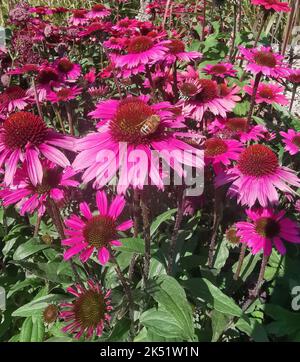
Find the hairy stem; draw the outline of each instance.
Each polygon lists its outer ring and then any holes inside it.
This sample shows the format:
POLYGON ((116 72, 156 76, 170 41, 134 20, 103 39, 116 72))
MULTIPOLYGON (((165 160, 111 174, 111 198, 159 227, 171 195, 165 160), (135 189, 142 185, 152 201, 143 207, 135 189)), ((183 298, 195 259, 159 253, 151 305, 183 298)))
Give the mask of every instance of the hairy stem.
POLYGON ((253 88, 252 93, 250 106, 248 115, 247 119, 248 121, 248 125, 251 122, 254 109, 256 98, 256 96, 259 84, 262 74, 260 71, 256 76, 255 79, 253 88))
POLYGON ((184 191, 182 187, 180 187, 179 190, 178 195, 177 206, 178 208, 174 227, 173 232, 171 237, 169 253, 168 258, 168 263, 167 272, 170 276, 171 275, 173 271, 173 267, 174 263, 177 238, 180 226, 182 221, 184 208, 184 191))
POLYGON ((132 342, 134 338, 135 334, 134 319, 134 304, 132 296, 132 294, 129 282, 126 279, 120 267, 112 250, 110 248, 111 259, 115 266, 115 270, 118 277, 121 283, 128 302, 128 307, 129 315, 131 323, 129 337, 129 342, 132 342))
POLYGON ((239 257, 237 269, 235 273, 233 278, 234 280, 238 280, 242 267, 245 255, 246 249, 246 243, 243 243, 241 247, 239 257))
POLYGON ((149 213, 149 209, 146 203, 145 198, 145 193, 144 190, 141 196, 141 203, 140 201, 142 215, 143 223, 143 231, 145 243, 144 262, 143 274, 144 286, 148 279, 150 266, 151 254, 151 245, 150 228, 149 213))

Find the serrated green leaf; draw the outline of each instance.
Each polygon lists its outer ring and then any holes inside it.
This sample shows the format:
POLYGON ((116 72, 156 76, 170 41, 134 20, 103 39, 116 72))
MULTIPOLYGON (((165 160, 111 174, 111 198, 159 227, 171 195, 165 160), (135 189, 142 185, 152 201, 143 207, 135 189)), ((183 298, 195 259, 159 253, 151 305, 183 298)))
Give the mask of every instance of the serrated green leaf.
POLYGON ((226 314, 234 316, 241 316, 242 312, 241 308, 234 302, 234 300, 222 292, 221 290, 206 279, 202 278, 193 278, 182 282, 184 287, 190 291, 193 296, 201 299, 207 303, 209 307, 215 309, 220 312, 226 314))

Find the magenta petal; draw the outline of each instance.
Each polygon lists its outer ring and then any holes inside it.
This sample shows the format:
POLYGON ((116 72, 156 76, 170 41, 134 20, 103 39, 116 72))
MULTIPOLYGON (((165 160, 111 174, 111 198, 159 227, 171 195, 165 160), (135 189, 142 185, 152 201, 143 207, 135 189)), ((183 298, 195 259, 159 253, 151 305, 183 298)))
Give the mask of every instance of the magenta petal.
POLYGON ((120 231, 124 231, 129 229, 133 226, 133 222, 132 220, 128 220, 124 222, 117 226, 117 230, 120 231))
POLYGON ((65 260, 69 260, 72 257, 77 254, 88 245, 87 243, 83 243, 81 244, 77 244, 73 247, 69 248, 64 254, 64 258, 65 260))
POLYGON ((107 199, 106 195, 104 191, 98 191, 96 194, 96 201, 99 212, 102 215, 106 215, 107 213, 107 199))
POLYGON ((117 195, 115 198, 112 202, 109 209, 109 216, 110 216, 116 219, 121 213, 125 205, 125 200, 123 196, 117 195))
POLYGON ((41 162, 40 162, 38 153, 36 150, 28 148, 25 155, 27 163, 28 174, 31 181, 35 187, 38 183, 42 183, 43 175, 43 170, 41 162))
POLYGON ((86 202, 82 202, 81 204, 80 202, 80 210, 82 214, 83 214, 85 218, 89 220, 90 219, 92 218, 92 214, 88 205, 86 202))
POLYGON ((4 181, 7 185, 11 184, 13 180, 17 167, 20 155, 20 151, 18 150, 14 150, 16 151, 13 151, 7 161, 6 166, 4 181))
POLYGON ((122 246, 122 242, 121 242, 118 240, 114 240, 109 243, 113 246, 117 246, 118 248, 118 246, 122 246))
POLYGON ((108 252, 107 248, 103 247, 100 250, 99 248, 98 255, 98 259, 101 265, 105 265, 108 261, 110 257, 109 250, 108 252))

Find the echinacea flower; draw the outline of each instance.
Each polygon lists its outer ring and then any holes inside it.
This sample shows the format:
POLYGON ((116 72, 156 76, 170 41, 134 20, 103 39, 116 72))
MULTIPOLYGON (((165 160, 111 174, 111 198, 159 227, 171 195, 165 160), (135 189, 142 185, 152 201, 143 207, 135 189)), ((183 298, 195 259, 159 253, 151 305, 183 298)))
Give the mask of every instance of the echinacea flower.
POLYGON ((186 126, 175 120, 175 116, 170 110, 172 105, 167 102, 149 105, 147 97, 131 97, 121 100, 113 100, 103 101, 98 104, 96 110, 89 114, 102 120, 98 123, 98 133, 92 133, 77 141, 77 148, 79 152, 72 166, 77 170, 85 170, 82 180, 86 183, 94 179, 94 187, 102 187, 104 181, 109 182, 119 170, 118 192, 123 194, 131 184, 135 188, 142 189, 147 182, 149 177, 153 184, 161 188, 164 186, 160 173, 159 160, 158 156, 182 178, 184 174, 183 166, 203 168, 203 162, 197 149, 176 138, 177 132, 175 131, 186 126), (145 121, 151 129, 149 133, 141 131, 145 121))
POLYGON ((300 85, 300 69, 290 69, 290 72, 287 78, 289 81, 295 85, 300 85))
POLYGON ((265 76, 277 78, 289 76, 290 72, 286 65, 281 61, 285 58, 281 55, 272 51, 271 47, 263 47, 258 48, 249 48, 239 47, 241 53, 245 58, 248 62, 246 69, 255 75, 262 72, 265 76))
POLYGON ((202 70, 203 71, 207 74, 213 76, 221 78, 230 77, 228 76, 233 77, 236 75, 236 71, 231 63, 227 63, 223 62, 221 63, 213 64, 209 64, 205 66, 202 70))
POLYGON ((65 102, 69 101, 76 98, 81 92, 81 88, 75 86, 73 87, 64 87, 57 89, 54 91, 49 92, 46 99, 54 103, 65 102))
POLYGON ((277 12, 288 12, 292 9, 289 6, 288 2, 282 2, 279 0, 251 0, 251 3, 254 5, 258 5, 262 7, 266 10, 269 10, 277 12))
POLYGON ((87 13, 87 17, 90 18, 102 18, 107 16, 110 15, 111 12, 112 11, 103 5, 101 4, 96 4, 92 6, 91 10, 87 13))
POLYGON ((11 184, 14 176, 18 167, 19 163, 27 162, 28 172, 29 178, 34 186, 42 182, 43 174, 43 168, 40 160, 42 156, 51 161, 63 167, 69 166, 70 162, 66 157, 57 147, 65 149, 73 150, 74 143, 71 137, 61 135, 48 127, 40 117, 32 113, 23 111, 12 114, 4 121, 0 129, 0 168, 5 162, 5 172, 4 181, 6 185, 11 184))
POLYGON ((238 140, 243 143, 246 143, 250 141, 257 141, 264 138, 267 130, 264 126, 260 125, 250 125, 247 118, 237 117, 232 117, 227 119, 217 118, 212 122, 208 126, 208 131, 217 137, 222 136, 226 138, 233 138, 238 140))
POLYGON ((127 230, 131 228, 133 224, 132 220, 127 220, 118 225, 117 220, 125 206, 125 200, 123 196, 116 196, 112 201, 109 208, 106 195, 104 191, 98 191, 96 194, 96 201, 98 213, 93 215, 87 203, 86 202, 80 203, 80 210, 82 217, 74 214, 64 222, 69 229, 65 229, 65 233, 69 238, 62 240, 62 245, 70 247, 64 254, 64 259, 67 260, 71 258, 76 254, 80 254, 80 260, 84 263, 90 258, 94 251, 96 251, 100 265, 104 265, 110 260, 110 250, 112 246, 118 246, 122 245, 118 238, 118 232, 127 230))
POLYGON ((67 292, 76 297, 72 302, 61 303, 60 306, 62 309, 59 316, 68 324, 61 330, 64 332, 74 334, 76 339, 79 339, 84 333, 88 339, 95 335, 99 337, 102 335, 105 324, 110 321, 110 312, 112 308, 110 304, 110 298, 111 290, 105 291, 99 283, 89 278, 86 285, 77 284, 67 288, 67 292))
POLYGON ((183 113, 201 123, 204 114, 206 111, 210 111, 215 115, 219 115, 223 117, 226 117, 227 112, 231 112, 235 106, 236 102, 240 100, 240 96, 235 95, 239 92, 239 88, 235 86, 231 88, 225 84, 219 84, 215 81, 210 79, 199 79, 194 81, 188 80, 184 82, 180 85, 180 92, 185 95, 186 99, 183 103, 183 113))
POLYGON ((81 72, 81 66, 70 61, 68 58, 64 57, 57 60, 55 64, 56 64, 57 70, 58 72, 64 79, 75 80, 80 76, 81 72))
POLYGON ((22 168, 18 169, 14 178, 14 183, 0 191, 0 199, 2 199, 4 208, 15 203, 20 212, 21 216, 27 213, 31 214, 37 211, 38 215, 41 216, 44 214, 46 208, 46 204, 50 197, 55 202, 61 202, 65 197, 66 190, 70 187, 75 187, 79 185, 79 182, 71 178, 76 174, 71 167, 67 167, 63 170, 48 160, 43 160, 41 161, 43 173, 42 182, 35 185, 33 185, 28 176, 28 168, 25 162, 22 168))
POLYGON ((165 45, 168 49, 168 53, 166 55, 165 59, 168 64, 171 64, 178 60, 178 61, 189 62, 196 59, 201 59, 202 55, 202 54, 196 51, 186 51, 184 42, 178 39, 173 39, 169 41, 169 43, 165 45))
MULTIPOLYGON (((286 105, 289 103, 288 99, 284 96, 283 91, 284 93, 284 87, 279 86, 276 84, 269 83, 265 83, 261 82, 258 86, 255 98, 255 102, 259 104, 262 103, 286 105)), ((248 85, 244 86, 244 90, 250 95, 252 96, 254 87, 254 81, 251 81, 251 85, 250 86, 248 85)))
POLYGON ((19 86, 15 85, 12 85, 4 90, 0 95, 0 112, 10 112, 18 110, 22 110, 30 103, 29 96, 24 89, 19 86))
POLYGON ((258 252, 263 251, 263 254, 267 256, 271 255, 272 249, 274 246, 280 254, 284 255, 286 252, 286 248, 283 241, 286 241, 292 243, 300 243, 299 225, 295 222, 285 216, 285 212, 283 211, 276 212, 270 209, 259 209, 257 210, 246 210, 246 214, 250 220, 245 222, 241 221, 236 223, 237 230, 237 234, 240 238, 241 242, 245 243, 250 247, 253 254, 257 254, 258 252))
MULTIPOLYGON (((38 95, 38 99, 40 102, 46 99, 47 95, 52 89, 52 87, 58 86, 60 83, 60 77, 57 71, 57 70, 52 67, 48 66, 42 66, 40 68, 36 78, 36 90, 38 95)), ((32 95, 33 97, 35 93, 34 86, 33 86, 28 90, 28 94, 32 95)))
POLYGON ((279 132, 282 137, 283 137, 283 141, 285 144, 285 150, 289 152, 292 155, 294 155, 300 152, 300 132, 296 132, 295 130, 291 129, 290 129, 286 132, 282 132, 284 131, 279 132))
POLYGON ((260 144, 255 144, 246 148, 240 155, 237 164, 223 175, 218 175, 216 181, 217 186, 231 182, 232 183, 229 189, 229 196, 236 196, 240 204, 250 207, 254 206, 257 200, 261 207, 266 207, 270 204, 277 204, 279 197, 277 189, 283 192, 287 192, 293 194, 295 193, 289 185, 300 187, 300 181, 295 172, 287 167, 280 166, 277 155, 267 146, 260 144))
POLYGON ((168 50, 165 45, 166 45, 166 41, 155 42, 153 38, 146 36, 140 35, 132 38, 129 42, 127 46, 125 55, 117 55, 114 60, 117 67, 125 67, 132 68, 136 67, 141 64, 146 65, 152 64, 159 61, 164 59, 165 55, 168 50))
POLYGON ((230 164, 232 160, 237 160, 242 149, 242 144, 235 140, 224 139, 218 138, 208 138, 204 143, 204 154, 206 161, 215 164, 222 163, 220 164, 226 165, 230 164))
POLYGON ((85 25, 89 20, 89 19, 87 16, 88 11, 85 9, 74 9, 76 10, 72 10, 72 16, 68 19, 69 23, 75 26, 81 25, 85 25))

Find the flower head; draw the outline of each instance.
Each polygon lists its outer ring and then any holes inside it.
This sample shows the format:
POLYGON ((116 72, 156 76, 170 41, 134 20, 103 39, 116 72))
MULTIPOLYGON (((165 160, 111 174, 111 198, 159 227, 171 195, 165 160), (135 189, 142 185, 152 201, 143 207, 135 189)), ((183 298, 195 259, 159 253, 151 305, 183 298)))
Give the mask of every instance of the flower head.
POLYGON ((84 333, 87 338, 91 338, 93 335, 100 336, 102 335, 105 324, 110 321, 110 316, 109 314, 112 309, 110 302, 110 291, 105 291, 98 282, 89 279, 86 286, 79 284, 74 285, 71 287, 67 288, 68 293, 72 294, 75 298, 73 302, 67 302, 60 305, 62 309, 60 316, 67 324, 62 330, 66 333, 70 333, 75 335, 75 338, 79 339, 84 333))
POLYGON ((237 164, 233 168, 228 170, 226 175, 218 175, 217 180, 217 186, 228 182, 232 182, 229 191, 229 196, 237 196, 238 200, 241 204, 251 207, 257 202, 263 207, 267 207, 268 205, 277 203, 279 198, 278 193, 276 189, 293 194, 294 192, 289 185, 300 187, 300 181, 294 171, 286 167, 280 166, 276 154, 267 146, 260 144, 256 144, 248 147, 240 154, 237 164))
POLYGON ((252 48, 250 49, 242 47, 239 47, 241 53, 245 58, 248 62, 246 69, 252 73, 255 74, 261 73, 269 77, 273 77, 275 78, 288 76, 290 73, 289 69, 286 67, 282 61, 284 57, 282 55, 272 52, 272 48, 268 47, 252 48))
POLYGON ((119 246, 122 244, 118 239, 118 232, 127 230, 131 228, 133 224, 132 220, 128 220, 120 224, 116 223, 118 218, 122 212, 125 206, 125 200, 123 196, 115 196, 109 208, 106 194, 102 191, 98 191, 96 195, 96 201, 98 209, 98 213, 94 216, 86 202, 80 203, 80 209, 82 217, 73 214, 65 223, 68 228, 65 232, 68 238, 62 241, 62 245, 70 247, 64 254, 64 259, 67 260, 71 258, 76 254, 80 254, 80 261, 85 262, 90 258, 94 251, 96 251, 100 265, 105 265, 110 258, 110 251, 112 246, 119 246))
POLYGON ((259 5, 265 9, 266 10, 278 12, 288 12, 292 9, 289 6, 288 2, 282 2, 279 0, 251 0, 251 3, 254 5, 259 5))
POLYGON ((229 76, 234 77, 236 74, 236 70, 233 69, 233 65, 231 63, 227 63, 223 62, 221 63, 213 64, 209 64, 204 67, 203 70, 206 74, 217 77, 222 78, 228 77, 229 76))
POLYGON ((75 86, 73 87, 64 87, 57 89, 54 91, 49 92, 48 96, 47 94, 47 99, 53 103, 66 102, 76 98, 81 92, 81 88, 75 86))
POLYGON ((294 155, 300 152, 300 132, 296 132, 295 130, 291 129, 290 129, 286 132, 281 131, 280 134, 283 138, 283 142, 285 143, 285 150, 291 154, 292 155, 294 155))
POLYGON ((251 249, 254 255, 262 250, 264 254, 268 256, 271 254, 273 246, 277 249, 280 254, 286 254, 286 248, 283 241, 294 243, 300 243, 299 225, 297 223, 286 217, 284 211, 276 212, 270 209, 260 209, 256 210, 246 210, 247 215, 250 220, 246 222, 241 221, 236 223, 237 230, 237 234, 240 238, 241 242, 246 243, 251 249))
POLYGON ((95 179, 94 187, 102 187, 104 182, 108 182, 119 170, 118 192, 123 194, 131 184, 135 188, 143 188, 150 178, 153 184, 163 188, 163 183, 160 171, 158 155, 180 176, 184 176, 183 165, 202 167, 203 163, 198 156, 195 148, 176 138, 177 132, 173 130, 185 127, 181 122, 175 120, 176 116, 170 111, 172 107, 170 103, 166 102, 149 105, 147 97, 141 97, 131 97, 121 100, 113 100, 103 101, 98 104, 96 110, 90 113, 95 118, 102 118, 98 125, 98 133, 92 133, 77 142, 77 148, 80 152, 73 164, 76 170, 84 170, 83 179, 85 183, 95 179), (174 160, 175 152, 177 154, 174 160))
POLYGON ((11 184, 19 164, 25 161, 27 162, 28 172, 29 177, 34 186, 42 182, 43 174, 41 159, 43 157, 63 167, 70 166, 69 161, 63 153, 55 147, 73 150, 73 139, 67 136, 63 136, 47 127, 47 126, 41 118, 33 113, 21 111, 13 114, 4 121, 0 129, 0 167, 5 163, 5 172, 4 181, 6 185, 11 184))
POLYGON ((101 4, 96 4, 92 6, 91 10, 87 13, 87 17, 90 18, 102 18, 107 16, 110 15, 111 12, 112 11, 103 5, 101 4))
POLYGON ((168 47, 168 52, 165 59, 170 64, 174 63, 176 60, 181 61, 189 62, 196 59, 201 59, 202 55, 202 54, 196 51, 186 51, 184 42, 178 39, 172 39, 166 45, 167 49, 168 47))
POLYGON ((80 76, 81 72, 81 68, 79 64, 76 64, 70 61, 68 58, 64 57, 65 58, 61 58, 56 61, 56 68, 59 74, 65 79, 75 80, 80 76))
POLYGON ((187 98, 183 103, 183 113, 199 122, 202 121, 205 111, 210 111, 215 115, 219 115, 226 118, 226 113, 232 111, 236 104, 236 102, 240 100, 240 97, 236 95, 239 91, 239 87, 229 87, 224 83, 219 84, 215 81, 210 79, 198 79, 192 82, 189 80, 183 82, 180 86, 181 93, 185 93, 188 95, 187 89, 189 89, 190 96, 185 97, 187 98))
POLYGON ((26 162, 22 168, 18 169, 15 176, 13 185, 4 188, 0 192, 0 198, 2 199, 4 208, 15 203, 20 212, 23 216, 26 212, 31 214, 37 211, 39 216, 43 215, 45 211, 47 201, 51 198, 54 202, 59 202, 65 199, 67 189, 70 187, 75 187, 79 185, 79 183, 73 179, 75 173, 70 166, 63 170, 48 160, 41 160, 43 174, 41 182, 33 185, 28 176, 28 168, 26 162))
POLYGON ((242 149, 242 145, 238 141, 218 138, 210 138, 205 141, 204 146, 204 155, 207 161, 214 163, 212 164, 221 163, 225 165, 230 164, 231 160, 237 160, 242 149))
MULTIPOLYGON (((259 83, 255 99, 256 103, 263 103, 274 104, 274 103, 283 105, 287 105, 289 102, 287 98, 283 95, 284 88, 275 84, 270 83, 266 83, 260 82, 262 83, 259 83)), ((245 86, 244 89, 249 95, 252 95, 254 86, 254 82, 252 80, 250 86, 245 86)))
POLYGON ((145 65, 148 64, 153 64, 159 61, 164 59, 165 55, 168 50, 164 41, 159 42, 155 42, 153 38, 146 36, 140 35, 134 37, 130 39, 127 46, 125 55, 120 55, 116 56, 114 60, 117 67, 125 67, 132 68, 136 67, 141 64, 145 65))
POLYGON ((0 95, 0 112, 10 112, 18 110, 23 110, 30 102, 29 96, 28 95, 24 89, 19 86, 15 85, 14 85, 5 89, 0 95))

